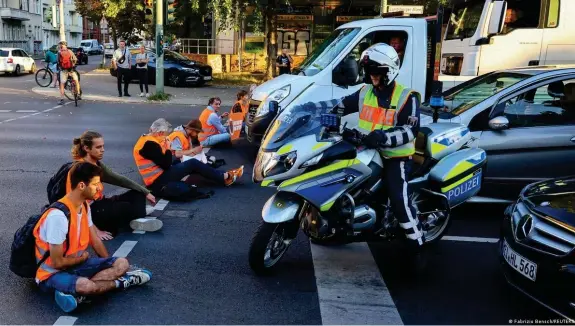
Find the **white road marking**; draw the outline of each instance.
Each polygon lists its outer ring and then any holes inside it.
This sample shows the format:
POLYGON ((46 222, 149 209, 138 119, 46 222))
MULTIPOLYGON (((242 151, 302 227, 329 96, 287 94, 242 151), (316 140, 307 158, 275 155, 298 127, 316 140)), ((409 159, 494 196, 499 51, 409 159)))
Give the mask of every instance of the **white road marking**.
POLYGON ((366 243, 353 243, 345 246, 335 247, 328 247, 311 244, 311 248, 319 299, 322 324, 327 325, 348 325, 352 324, 385 325, 383 324, 403 325, 403 321, 383 280, 369 248, 366 243))
POLYGON ((147 232, 139 230, 134 230, 133 233, 136 234, 144 234, 147 232))
POLYGON ((8 113, 12 111, 13 110, 0 110, 0 113, 8 113))
POLYGON ((168 205, 169 201, 162 199, 158 201, 154 207, 155 210, 164 210, 167 205, 168 205))
POLYGON ((474 237, 454 236, 443 236, 441 240, 452 241, 475 242, 482 243, 496 243, 500 240, 497 238, 492 238, 474 237))
POLYGON ((137 241, 124 241, 124 242, 116 251, 113 255, 115 257, 127 257, 128 255, 135 246, 137 243, 137 241))
MULTIPOLYGON (((36 110, 20 110, 15 112, 35 112, 37 113, 22 116, 15 118, 4 120, 0 121, 0 124, 17 120, 23 119, 29 117, 34 116, 38 114, 47 112, 51 111, 55 109, 61 108, 63 105, 58 105, 50 109, 45 110, 41 112, 37 112, 36 110)), ((72 103, 73 102, 67 102, 69 103, 65 103, 64 105, 68 105, 72 103)))
POLYGON ((18 110, 15 112, 20 113, 30 113, 39 112, 36 110, 18 110))
POLYGON ((55 325, 74 325, 78 318, 77 317, 67 316, 60 316, 54 324, 55 325))

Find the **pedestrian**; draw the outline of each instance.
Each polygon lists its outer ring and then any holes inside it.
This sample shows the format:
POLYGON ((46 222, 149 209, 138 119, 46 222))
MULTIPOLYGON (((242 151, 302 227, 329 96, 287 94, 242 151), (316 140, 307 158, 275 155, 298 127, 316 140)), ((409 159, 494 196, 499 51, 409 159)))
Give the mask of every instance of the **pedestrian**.
POLYGON ((231 139, 231 136, 227 129, 222 125, 221 118, 225 118, 230 114, 227 111, 220 116, 217 116, 221 106, 221 99, 218 97, 209 98, 208 106, 201 114, 199 118, 202 124, 203 131, 199 136, 200 144, 205 147, 210 147, 222 143, 229 143, 231 139))
POLYGON ((293 58, 287 53, 287 49, 283 47, 282 51, 282 55, 278 56, 276 62, 279 67, 279 75, 286 74, 290 74, 291 72, 291 66, 293 63, 293 58))
POLYGON ((136 59, 137 66, 136 68, 138 72, 139 84, 141 92, 140 97, 144 97, 144 85, 145 87, 145 96, 149 98, 148 79, 148 66, 149 58, 144 45, 140 45, 140 53, 137 54, 136 59))
MULTIPOLYGON (((79 137, 74 139, 71 151, 73 160, 91 163, 100 167, 103 171, 102 182, 130 190, 122 194, 107 197, 103 195, 103 185, 100 186, 98 195, 91 205, 92 215, 94 222, 98 229, 107 232, 99 234, 100 238, 104 240, 109 240, 118 233, 120 229, 130 226, 134 230, 152 232, 162 228, 162 221, 155 219, 144 218, 154 210, 153 206, 146 206, 146 200, 152 204, 156 204, 156 199, 148 189, 128 178, 114 172, 102 162, 104 154, 104 138, 100 133, 93 131, 86 131, 79 137)), ((70 184, 67 184, 67 192, 71 191, 70 184)))
POLYGON ((148 133, 141 136, 134 147, 133 155, 139 172, 142 176, 144 183, 152 192, 155 196, 162 197, 162 193, 166 191, 165 187, 174 182, 178 182, 186 176, 195 173, 219 184, 229 186, 243 176, 243 166, 237 169, 233 169, 225 172, 213 168, 207 164, 195 159, 191 159, 180 163, 175 163, 172 155, 171 146, 168 136, 171 130, 171 124, 162 117, 153 122, 148 133))
POLYGON ((55 300, 58 306, 65 312, 70 312, 77 308, 78 304, 84 302, 87 296, 98 295, 117 289, 124 289, 131 286, 144 284, 150 280, 152 274, 148 270, 140 269, 128 272, 129 264, 127 258, 117 257, 111 257, 103 243, 96 235, 95 227, 92 221, 90 207, 85 203, 89 200, 93 200, 98 191, 102 169, 96 165, 85 162, 78 162, 73 165, 70 171, 72 190, 58 201, 68 209, 69 218, 64 211, 54 208, 47 210, 40 218, 33 231, 35 239, 35 252, 36 260, 40 263, 36 273, 35 280, 41 290, 47 292, 54 292, 55 300), (88 248, 89 244, 98 257, 91 257, 88 248))
POLYGON ((115 50, 112 60, 113 69, 117 70, 117 85, 119 97, 122 97, 122 78, 124 82, 124 86, 123 88, 124 92, 123 96, 129 97, 131 96, 128 92, 128 88, 130 81, 130 75, 132 64, 132 59, 131 52, 126 48, 126 44, 124 40, 121 39, 119 48, 115 50))

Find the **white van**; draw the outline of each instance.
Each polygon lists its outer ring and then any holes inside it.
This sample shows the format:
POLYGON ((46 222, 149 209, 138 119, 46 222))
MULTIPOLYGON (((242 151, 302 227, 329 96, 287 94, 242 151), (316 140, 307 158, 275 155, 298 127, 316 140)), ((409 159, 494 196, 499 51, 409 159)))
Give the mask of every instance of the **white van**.
POLYGON ((444 90, 475 77, 492 71, 524 66, 571 64, 575 63, 575 39, 573 35, 575 28, 575 0, 456 0, 442 41, 441 72, 439 79, 443 82, 444 90))
MULTIPOLYGON (((259 142, 276 113, 269 113, 269 101, 277 101, 282 109, 298 104, 340 98, 357 91, 363 84, 363 75, 355 80, 348 80, 350 75, 343 72, 349 67, 357 69, 361 53, 369 46, 379 42, 389 43, 390 38, 399 37, 405 41, 405 50, 399 74, 397 78, 398 82, 419 92, 427 98, 430 96, 434 68, 433 61, 428 67, 428 41, 434 43, 436 35, 437 21, 420 18, 394 17, 396 18, 379 18, 355 21, 339 26, 321 45, 317 46, 299 67, 291 74, 281 75, 258 86, 252 92, 249 112, 246 116, 246 134, 248 141, 255 143, 259 142)), ((430 58, 434 57, 435 46, 431 46, 430 58)))
POLYGON ((100 46, 98 41, 94 39, 87 39, 81 41, 80 45, 88 55, 95 54, 101 54, 102 49, 100 46))

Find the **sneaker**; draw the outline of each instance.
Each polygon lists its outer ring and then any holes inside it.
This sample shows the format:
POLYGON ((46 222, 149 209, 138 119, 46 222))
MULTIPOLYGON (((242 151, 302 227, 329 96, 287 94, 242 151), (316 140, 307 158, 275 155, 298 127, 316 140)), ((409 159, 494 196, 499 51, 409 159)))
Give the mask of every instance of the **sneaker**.
POLYGON ((55 300, 57 304, 64 312, 68 313, 76 309, 78 305, 85 301, 87 297, 81 296, 76 297, 70 294, 66 294, 62 292, 56 290, 55 293, 55 300))
POLYGON ((130 226, 133 230, 138 231, 154 232, 159 230, 163 227, 163 223, 162 221, 157 219, 143 218, 138 218, 140 219, 135 219, 130 222, 130 226))
POLYGON ((141 285, 148 282, 151 278, 152 274, 151 272, 145 269, 137 269, 139 270, 129 271, 117 280, 122 283, 121 287, 125 289, 131 286, 137 285, 141 285))
POLYGON ((65 103, 64 99, 59 99, 61 100, 57 103, 60 105, 64 105, 65 103))
POLYGON ((146 215, 148 215, 152 214, 155 210, 155 208, 154 207, 150 205, 146 205, 146 215))
POLYGON ((225 185, 228 186, 232 185, 236 180, 241 178, 243 175, 243 170, 244 166, 242 165, 240 168, 227 171, 228 175, 228 177, 225 181, 225 185))
POLYGON ((146 92, 145 97, 149 97, 150 96, 148 92, 147 94, 146 92))
POLYGON ((142 94, 141 92, 139 96, 141 97, 145 96, 144 95, 143 91, 142 94))

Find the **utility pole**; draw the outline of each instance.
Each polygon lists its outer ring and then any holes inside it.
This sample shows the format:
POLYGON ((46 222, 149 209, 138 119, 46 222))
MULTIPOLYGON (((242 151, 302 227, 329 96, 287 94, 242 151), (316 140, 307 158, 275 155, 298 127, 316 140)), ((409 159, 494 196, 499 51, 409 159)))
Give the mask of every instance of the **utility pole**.
POLYGON ((385 0, 381 0, 381 10, 380 14, 388 13, 387 12, 388 10, 387 6, 388 8, 387 2, 389 1, 385 0))
POLYGON ((156 42, 156 93, 164 93, 164 70, 163 63, 164 65, 163 46, 163 21, 164 17, 163 10, 163 2, 166 0, 156 0, 156 33, 155 38, 156 42))
POLYGON ((59 29, 60 37, 60 41, 66 41, 65 27, 65 23, 64 18, 65 17, 64 12, 64 0, 58 0, 59 7, 60 24, 59 29))

